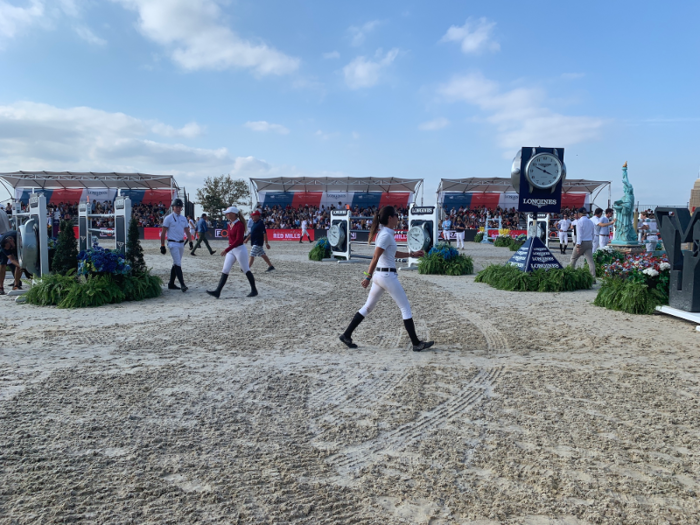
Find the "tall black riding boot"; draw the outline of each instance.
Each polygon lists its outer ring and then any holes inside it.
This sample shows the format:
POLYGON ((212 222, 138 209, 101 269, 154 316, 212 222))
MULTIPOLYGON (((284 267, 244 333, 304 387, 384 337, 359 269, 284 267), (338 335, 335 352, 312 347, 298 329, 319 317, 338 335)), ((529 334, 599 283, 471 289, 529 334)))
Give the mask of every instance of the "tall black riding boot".
POLYGON ((421 342, 417 336, 414 323, 412 318, 404 319, 404 325, 412 342, 413 350, 417 352, 424 350, 431 347, 434 343, 433 341, 421 342))
POLYGON ((183 293, 187 291, 188 289, 184 282, 184 279, 181 266, 175 266, 177 274, 178 279, 180 283, 181 289, 183 293))
POLYGON ((175 290, 179 290, 180 288, 179 286, 175 285, 175 280, 177 276, 177 273, 176 266, 172 265, 174 266, 171 267, 170 278, 168 285, 168 289, 175 290))
POLYGON ((217 290, 211 291, 208 290, 205 292, 217 298, 221 297, 220 296, 220 294, 223 288, 226 283, 228 278, 228 274, 221 273, 220 280, 216 289, 217 290))
POLYGON ((357 348, 357 345, 353 343, 351 336, 353 332, 359 325, 364 319, 364 316, 358 312, 354 316, 349 325, 344 333, 339 336, 339 338, 344 344, 350 348, 357 348))
POLYGON ((253 297, 258 295, 258 292, 256 288, 254 276, 250 270, 245 274, 247 277, 251 287, 251 292, 246 296, 249 297, 253 297))

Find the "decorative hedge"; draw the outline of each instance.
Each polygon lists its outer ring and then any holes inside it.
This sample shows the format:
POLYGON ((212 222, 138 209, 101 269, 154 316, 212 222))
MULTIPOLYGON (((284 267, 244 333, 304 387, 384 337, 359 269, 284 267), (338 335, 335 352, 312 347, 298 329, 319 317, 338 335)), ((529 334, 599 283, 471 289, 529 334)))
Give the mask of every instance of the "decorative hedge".
POLYGON ((666 256, 656 257, 648 254, 632 255, 625 256, 619 252, 614 253, 613 249, 607 249, 605 255, 596 257, 596 265, 598 269, 598 260, 605 260, 603 256, 609 256, 607 264, 602 264, 603 282, 594 303, 595 305, 632 314, 649 314, 654 313, 656 306, 668 304, 670 273, 671 266, 667 261, 666 256))
POLYGON ((162 295, 162 281, 159 277, 151 275, 149 270, 134 272, 131 267, 118 252, 104 249, 96 245, 89 250, 80 252, 78 256, 77 273, 75 268, 69 268, 63 273, 55 273, 44 276, 34 284, 24 297, 27 303, 44 306, 56 306, 60 308, 72 308, 95 307, 125 301, 137 301, 162 295))
POLYGON ((427 254, 420 258, 417 271, 421 274, 454 275, 452 276, 464 275, 473 273, 473 261, 471 257, 459 253, 458 250, 450 246, 449 243, 440 243, 432 248, 427 254))
POLYGON ((574 269, 568 266, 562 269, 538 270, 531 272, 523 272, 515 266, 508 264, 503 265, 490 265, 477 274, 474 282, 486 283, 497 289, 511 291, 563 292, 584 289, 590 289, 593 283, 593 278, 588 270, 582 268, 574 269))
POLYGON ((481 243, 484 237, 484 232, 479 232, 475 235, 474 240, 474 242, 479 243, 481 243))
POLYGON ((321 238, 314 246, 309 253, 309 259, 315 261, 321 261, 326 258, 330 258, 331 254, 331 247, 329 241, 325 238, 321 238))

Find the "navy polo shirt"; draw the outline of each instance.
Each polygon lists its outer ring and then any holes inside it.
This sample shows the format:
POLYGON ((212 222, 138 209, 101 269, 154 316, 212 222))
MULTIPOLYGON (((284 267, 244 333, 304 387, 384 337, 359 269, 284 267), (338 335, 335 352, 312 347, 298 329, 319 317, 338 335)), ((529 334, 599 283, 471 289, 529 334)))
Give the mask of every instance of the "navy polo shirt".
POLYGON ((250 229, 250 233, 251 245, 256 246, 263 246, 264 242, 264 236, 266 229, 261 218, 261 220, 254 222, 250 229))

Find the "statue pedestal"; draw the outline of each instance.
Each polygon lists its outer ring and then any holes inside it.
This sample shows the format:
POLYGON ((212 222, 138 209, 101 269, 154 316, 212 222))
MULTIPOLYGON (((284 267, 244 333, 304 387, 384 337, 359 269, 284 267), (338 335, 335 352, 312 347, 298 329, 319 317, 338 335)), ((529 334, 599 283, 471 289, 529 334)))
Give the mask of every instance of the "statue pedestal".
POLYGON ((623 253, 627 255, 638 255, 646 252, 646 246, 643 244, 620 244, 610 243, 609 245, 614 249, 623 253))

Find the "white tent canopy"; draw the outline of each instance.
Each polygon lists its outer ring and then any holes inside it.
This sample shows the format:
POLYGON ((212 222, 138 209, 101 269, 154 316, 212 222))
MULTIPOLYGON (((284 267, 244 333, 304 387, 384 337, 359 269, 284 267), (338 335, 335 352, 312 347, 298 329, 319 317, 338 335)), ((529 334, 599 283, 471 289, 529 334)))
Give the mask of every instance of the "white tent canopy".
POLYGON ((423 183, 423 179, 407 179, 391 177, 385 178, 375 177, 276 177, 274 178, 250 178, 251 182, 256 192, 369 192, 409 192, 416 193, 423 183))
POLYGON ((107 173, 85 172, 49 172, 43 171, 33 172, 17 171, 19 172, 0 173, 0 181, 3 181, 12 188, 70 189, 99 188, 138 189, 180 189, 172 175, 156 175, 137 173, 107 173))
MULTIPOLYGON (((512 186, 510 178, 466 178, 464 179, 442 179, 438 188, 438 192, 459 192, 468 193, 485 192, 516 193, 516 189, 512 186)), ((581 179, 566 179, 563 184, 562 193, 583 193, 596 194, 606 186, 611 186, 611 181, 600 181, 581 179)))

